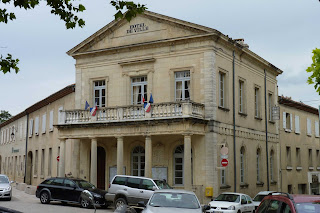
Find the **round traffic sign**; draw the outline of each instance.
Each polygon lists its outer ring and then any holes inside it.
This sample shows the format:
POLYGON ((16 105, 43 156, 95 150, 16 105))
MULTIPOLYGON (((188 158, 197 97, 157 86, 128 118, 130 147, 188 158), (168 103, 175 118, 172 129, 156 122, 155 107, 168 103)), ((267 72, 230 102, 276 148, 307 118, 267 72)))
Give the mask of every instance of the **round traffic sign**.
POLYGON ((228 160, 226 159, 222 159, 221 161, 221 165, 224 167, 226 167, 228 164, 228 160))
POLYGON ((57 158, 56 158, 59 163, 59 161, 60 157, 58 155, 57 158))
POLYGON ((225 147, 222 147, 220 151, 221 155, 227 155, 228 153, 228 148, 224 146, 225 147))

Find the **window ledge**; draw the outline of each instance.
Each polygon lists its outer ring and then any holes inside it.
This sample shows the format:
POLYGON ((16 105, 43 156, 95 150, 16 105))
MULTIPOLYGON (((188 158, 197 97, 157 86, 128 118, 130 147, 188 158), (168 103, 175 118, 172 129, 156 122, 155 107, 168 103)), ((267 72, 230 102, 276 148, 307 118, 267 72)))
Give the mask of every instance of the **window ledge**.
POLYGON ((239 115, 245 117, 247 117, 247 114, 242 112, 238 112, 239 115))
POLYGON ((314 167, 309 167, 309 170, 314 170, 314 167))
POLYGON ((275 124, 275 121, 271 120, 268 121, 270 122, 268 123, 275 124))
POLYGON ((38 176, 37 175, 33 175, 33 178, 37 178, 38 176))
POLYGON ((312 134, 307 134, 308 137, 312 137, 312 134))
POLYGON ((302 168, 303 167, 300 166, 296 167, 296 170, 302 170, 302 168))
POLYGON ((260 120, 261 122, 262 118, 260 117, 255 117, 257 116, 253 117, 257 120, 260 120))
POLYGON ((269 183, 272 185, 276 185, 277 183, 278 182, 273 180, 269 183))
POLYGON ((44 179, 44 175, 40 175, 40 178, 43 179, 44 179))
POLYGON ((218 106, 218 108, 224 111, 229 112, 230 110, 230 109, 220 106, 218 106))
POLYGON ((264 182, 260 182, 260 181, 256 183, 257 186, 262 187, 264 186, 264 182))
POLYGON ((229 185, 222 185, 221 184, 220 189, 228 189, 232 187, 229 185))
POLYGON ((290 129, 286 129, 283 131, 290 133, 293 131, 290 129))
POLYGON ((317 170, 320 170, 320 167, 317 167, 317 170))
POLYGON ((300 132, 295 132, 295 134, 300 135, 300 132))
POLYGON ((248 188, 249 184, 247 183, 240 183, 240 188, 248 188))
POLYGON ((294 168, 291 166, 287 166, 286 169, 288 170, 292 170, 294 168))

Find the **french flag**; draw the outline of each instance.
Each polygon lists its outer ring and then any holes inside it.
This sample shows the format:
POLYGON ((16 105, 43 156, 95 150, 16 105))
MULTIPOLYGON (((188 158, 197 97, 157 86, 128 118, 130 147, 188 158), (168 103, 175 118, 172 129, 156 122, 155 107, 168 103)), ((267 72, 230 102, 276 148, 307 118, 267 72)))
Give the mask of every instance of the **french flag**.
POLYGON ((95 103, 95 106, 92 108, 90 108, 90 112, 92 116, 95 116, 97 111, 97 107, 95 103))

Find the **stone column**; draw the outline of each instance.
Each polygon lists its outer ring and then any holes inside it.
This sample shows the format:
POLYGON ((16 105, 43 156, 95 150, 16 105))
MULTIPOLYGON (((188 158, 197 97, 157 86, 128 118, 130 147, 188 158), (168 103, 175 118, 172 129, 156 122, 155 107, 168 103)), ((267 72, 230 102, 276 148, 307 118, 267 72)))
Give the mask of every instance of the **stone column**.
POLYGON ((151 136, 147 135, 145 138, 145 177, 152 178, 152 143, 151 136))
POLYGON ((191 135, 184 135, 184 186, 185 190, 192 190, 192 178, 191 161, 191 135))
POLYGON ((96 186, 97 184, 97 140, 96 138, 92 138, 91 141, 91 164, 90 181, 91 183, 96 186))
POLYGON ((60 146, 59 161, 59 172, 58 176, 61 177, 65 177, 65 147, 66 139, 60 139, 60 146))
POLYGON ((73 176, 79 178, 80 176, 80 144, 81 140, 79 139, 74 139, 73 142, 73 146, 72 153, 73 151, 72 161, 72 165, 71 169, 72 173, 73 176))
POLYGON ((117 173, 118 175, 122 175, 123 173, 123 137, 121 136, 119 137, 117 137, 117 173))

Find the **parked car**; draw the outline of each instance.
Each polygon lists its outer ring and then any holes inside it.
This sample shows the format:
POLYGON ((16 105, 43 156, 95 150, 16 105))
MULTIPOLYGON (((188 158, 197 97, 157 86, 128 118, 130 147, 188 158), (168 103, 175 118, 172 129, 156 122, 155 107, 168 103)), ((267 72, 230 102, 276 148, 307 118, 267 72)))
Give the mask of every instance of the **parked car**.
POLYGON ((209 203, 210 207, 210 210, 205 211, 207 212, 222 213, 240 213, 247 212, 254 213, 255 209, 253 202, 250 196, 240 193, 227 192, 221 194, 212 201, 209 203))
POLYGON ((139 201, 143 201, 146 203, 153 194, 154 190, 163 189, 170 189, 171 187, 167 184, 165 180, 154 180, 150 178, 134 176, 116 175, 112 180, 109 186, 108 192, 105 196, 105 199, 109 202, 113 202, 116 208, 118 209, 125 205, 137 205, 139 201))
POLYGON ((320 211, 320 196, 318 195, 306 195, 296 194, 292 195, 287 193, 283 193, 275 192, 276 193, 271 193, 263 199, 256 212, 257 213, 278 213, 276 212, 285 213, 319 213, 320 211))
POLYGON ((144 208, 142 213, 156 213, 160 212, 171 213, 202 213, 204 210, 208 210, 210 207, 206 205, 202 208, 198 199, 194 192, 183 190, 165 189, 155 191, 149 200, 146 205, 142 200, 138 204, 139 206, 144 208))
POLYGON ((255 209, 257 209, 264 197, 268 195, 269 193, 276 192, 274 191, 261 191, 252 199, 255 206, 255 209))
POLYGON ((80 195, 83 190, 87 190, 91 192, 94 198, 94 202, 102 207, 106 208, 109 204, 105 201, 104 197, 107 191, 96 188, 95 186, 87 181, 81 179, 73 178, 66 178, 56 177, 54 178, 49 178, 47 179, 37 186, 36 197, 39 198, 42 204, 47 204, 51 201, 60 201, 63 203, 80 203, 81 207, 88 208, 92 205, 86 200, 82 199, 80 195))
POLYGON ((2 174, 0 174, 0 199, 6 199, 10 201, 12 197, 12 189, 11 185, 13 182, 14 181, 9 181, 9 179, 6 175, 2 174))

